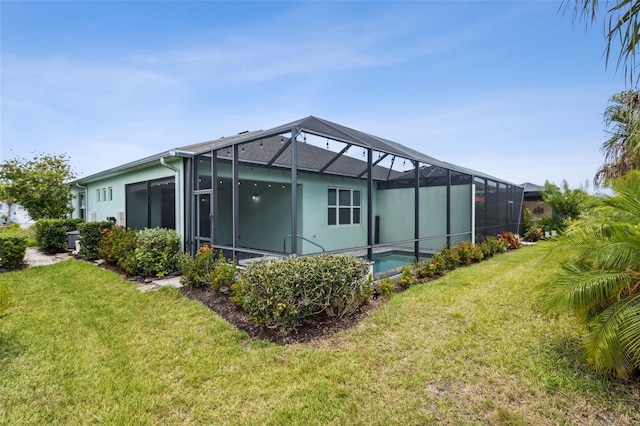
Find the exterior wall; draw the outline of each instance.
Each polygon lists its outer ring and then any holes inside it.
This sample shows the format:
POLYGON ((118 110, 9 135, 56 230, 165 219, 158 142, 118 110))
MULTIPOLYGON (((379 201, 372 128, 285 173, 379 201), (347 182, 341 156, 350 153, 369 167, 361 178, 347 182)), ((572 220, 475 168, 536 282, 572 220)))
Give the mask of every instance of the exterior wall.
MULTIPOLYGON (((126 185, 134 183, 168 177, 172 177, 176 174, 171 170, 161 165, 159 162, 150 163, 148 167, 137 169, 113 176, 104 178, 80 184, 86 188, 87 212, 87 221, 102 221, 114 216, 120 225, 126 226, 126 185), (102 201, 103 189, 107 196, 107 201, 102 201), (101 190, 100 201, 98 201, 97 190, 101 190), (109 200, 109 188, 112 188, 112 196, 109 200)), ((167 162, 181 171, 180 181, 178 187, 180 200, 184 200, 183 187, 184 183, 183 160, 176 158, 167 158, 167 162)), ((75 186, 71 188, 74 196, 72 201, 74 210, 71 217, 77 218, 81 217, 79 194, 86 189, 75 186)), ((180 214, 180 222, 177 226, 179 232, 184 229, 184 213, 180 214)))
POLYGON ((551 218, 553 215, 553 211, 552 207, 545 203, 541 201, 528 201, 524 200, 524 208, 529 210, 534 218, 551 218), (539 209, 542 209, 542 212, 539 212, 539 209))
MULTIPOLYGON (((314 243, 298 238, 298 252, 304 255, 323 251, 315 243, 330 251, 365 246, 367 242, 367 231, 366 180, 335 177, 300 172, 297 179, 298 221, 298 234, 314 243), (361 224, 328 226, 327 214, 328 204, 328 188, 356 189, 361 191, 361 224)), ((291 234, 291 203, 290 172, 256 167, 241 166, 239 172, 239 247, 269 251, 282 252, 285 238, 291 234)), ((219 163, 218 177, 223 183, 218 182, 218 227, 217 240, 220 245, 232 245, 232 202, 230 182, 231 178, 231 168, 229 164, 219 163)), ((291 239, 287 238, 287 251, 291 246, 291 239)))
MULTIPOLYGON (((31 219, 26 209, 20 205, 14 203, 11 206, 11 218, 7 217, 7 222, 17 223, 22 224, 31 224, 36 222, 31 219)), ((9 216, 9 207, 7 203, 1 201, 0 206, 0 216, 9 216)))

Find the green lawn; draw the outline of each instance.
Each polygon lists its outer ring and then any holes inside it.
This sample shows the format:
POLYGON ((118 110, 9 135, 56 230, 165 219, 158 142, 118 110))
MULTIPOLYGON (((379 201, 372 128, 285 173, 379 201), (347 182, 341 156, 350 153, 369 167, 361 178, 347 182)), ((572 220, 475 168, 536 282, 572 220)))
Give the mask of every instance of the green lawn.
POLYGON ((638 424, 640 420, 640 399, 637 388, 594 375, 580 358, 580 328, 571 317, 543 318, 535 308, 536 286, 549 279, 555 271, 540 246, 528 247, 470 267, 459 269, 440 279, 396 295, 356 327, 319 342, 284 347, 250 339, 196 301, 185 299, 173 288, 140 294, 133 283, 120 280, 118 276, 89 264, 71 260, 59 264, 0 275, 0 286, 10 286, 15 304, 0 322, 0 424, 280 424, 458 424, 638 424))

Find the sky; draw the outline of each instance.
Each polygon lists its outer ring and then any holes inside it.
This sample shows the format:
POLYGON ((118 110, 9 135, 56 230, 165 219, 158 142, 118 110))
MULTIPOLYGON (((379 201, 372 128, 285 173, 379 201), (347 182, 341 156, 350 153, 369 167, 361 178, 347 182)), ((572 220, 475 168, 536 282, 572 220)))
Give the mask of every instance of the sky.
POLYGON ((568 182, 572 188, 590 182, 604 158, 599 149, 606 135, 602 117, 612 95, 627 88, 624 73, 605 63, 604 17, 591 25, 573 19, 572 10, 564 11, 562 2, 546 1, 297 2, 131 1, 0 1, 0 160, 32 157, 34 153, 67 154, 77 176, 84 176, 175 148, 251 130, 266 129, 312 115, 400 143, 435 158, 492 175, 512 183, 568 182))

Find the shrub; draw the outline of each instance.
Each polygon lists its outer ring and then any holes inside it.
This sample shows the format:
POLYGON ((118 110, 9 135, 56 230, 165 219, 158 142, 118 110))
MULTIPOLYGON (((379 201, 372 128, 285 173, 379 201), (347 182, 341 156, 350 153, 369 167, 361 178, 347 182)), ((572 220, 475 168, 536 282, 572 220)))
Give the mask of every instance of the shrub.
POLYGON ((485 258, 491 257, 497 253, 505 252, 508 248, 508 243, 501 239, 494 237, 488 237, 480 244, 480 248, 483 253, 485 258))
POLYGON ((146 276, 154 276, 162 277, 179 269, 181 260, 180 251, 180 238, 177 233, 173 230, 161 228, 144 229, 137 233, 137 246, 134 253, 138 271, 146 276))
POLYGON ((307 257, 291 257, 274 261, 255 262, 246 267, 241 276, 241 280, 233 286, 233 300, 240 304, 254 319, 258 323, 270 328, 290 329, 296 327, 303 319, 320 314, 343 317, 352 313, 367 300, 371 293, 369 270, 368 264, 361 259, 349 256, 329 255, 319 255, 307 257))
POLYGON ((414 271, 415 267, 411 265, 405 264, 400 269, 400 276, 398 279, 399 283, 406 289, 418 283, 414 271))
POLYGON ((539 240, 544 236, 542 228, 531 226, 525 231, 523 238, 526 241, 531 242, 535 242, 539 240))
POLYGON ((460 255, 457 251, 447 247, 444 247, 440 252, 443 257, 444 265, 445 270, 449 270, 449 271, 453 270, 458 267, 461 263, 460 255))
POLYGON ((438 275, 440 276, 445 274, 447 270, 447 263, 444 256, 441 252, 436 252, 429 261, 429 263, 434 272, 434 276, 438 275))
POLYGON ((38 245, 43 252, 47 254, 53 254, 66 251, 68 242, 67 232, 75 231, 80 223, 82 223, 82 219, 40 219, 36 224, 36 240, 38 245))
POLYGON ((216 290, 231 287, 235 281, 236 271, 236 263, 226 259, 221 251, 215 251, 214 247, 210 246, 202 246, 196 253, 194 257, 187 255, 182 256, 182 263, 183 273, 181 277, 181 283, 195 287, 201 287, 208 286, 216 290))
POLYGON ((379 293, 385 296, 389 296, 395 292, 395 282, 391 279, 387 277, 379 281, 378 281, 376 285, 379 293))
POLYGON ((504 231, 498 238, 499 243, 503 242, 507 244, 507 249, 514 250, 519 248, 523 245, 522 244, 521 240, 515 235, 507 231, 504 231))
POLYGON ((27 235, 23 232, 4 232, 0 234, 0 267, 5 269, 12 270, 19 268, 23 263, 27 245, 27 235))
POLYGON ((137 273, 137 266, 135 256, 135 251, 137 243, 136 232, 128 228, 121 227, 116 225, 109 229, 102 230, 103 235, 98 245, 98 252, 102 258, 108 263, 116 265, 121 268, 127 273, 132 275, 137 273))
POLYGON ((101 222, 88 222, 79 224, 78 229, 81 242, 79 255, 88 260, 95 260, 101 257, 98 249, 105 230, 111 229, 114 225, 111 221, 103 221, 101 222))

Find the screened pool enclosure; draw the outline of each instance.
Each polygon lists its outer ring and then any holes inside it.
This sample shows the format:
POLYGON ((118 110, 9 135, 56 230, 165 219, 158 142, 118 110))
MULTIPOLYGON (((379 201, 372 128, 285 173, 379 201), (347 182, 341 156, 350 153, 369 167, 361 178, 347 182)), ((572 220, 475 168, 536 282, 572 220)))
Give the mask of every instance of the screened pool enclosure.
POLYGON ((464 240, 476 241, 503 231, 518 233, 522 214, 522 187, 475 171, 437 160, 397 143, 312 116, 268 130, 249 132, 183 148, 185 160, 185 219, 185 242, 192 251, 205 244, 212 244, 237 259, 268 255, 307 254, 333 252, 363 255, 371 259, 374 253, 385 251, 406 252, 419 257, 464 240))

